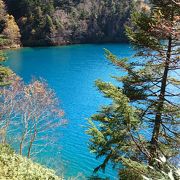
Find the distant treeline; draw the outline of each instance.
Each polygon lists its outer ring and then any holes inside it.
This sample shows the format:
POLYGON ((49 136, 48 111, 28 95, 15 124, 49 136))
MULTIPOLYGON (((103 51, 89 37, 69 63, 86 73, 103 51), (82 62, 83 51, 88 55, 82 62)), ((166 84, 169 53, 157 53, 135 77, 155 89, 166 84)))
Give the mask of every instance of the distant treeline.
POLYGON ((126 23, 130 13, 130 9, 133 0, 5 0, 7 10, 9 14, 13 15, 20 29, 21 37, 22 44, 26 46, 58 45, 65 44, 77 43, 102 42, 122 42, 126 40, 124 33, 124 23, 126 23))

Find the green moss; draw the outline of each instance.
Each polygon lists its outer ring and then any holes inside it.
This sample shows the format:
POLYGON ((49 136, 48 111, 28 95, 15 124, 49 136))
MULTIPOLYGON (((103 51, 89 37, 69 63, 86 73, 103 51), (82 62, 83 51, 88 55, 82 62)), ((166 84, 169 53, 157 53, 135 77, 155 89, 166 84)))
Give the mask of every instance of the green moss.
POLYGON ((7 145, 0 145, 0 179, 13 180, 62 180, 63 178, 56 176, 54 171, 50 169, 44 167, 37 163, 35 163, 31 160, 17 154, 7 145))

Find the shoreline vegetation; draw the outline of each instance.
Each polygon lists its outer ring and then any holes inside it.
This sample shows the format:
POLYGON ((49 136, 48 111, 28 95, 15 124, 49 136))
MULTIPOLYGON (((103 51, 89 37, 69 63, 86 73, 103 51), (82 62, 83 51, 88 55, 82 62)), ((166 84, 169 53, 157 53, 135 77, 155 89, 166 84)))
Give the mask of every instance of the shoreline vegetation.
POLYGON ((56 0, 49 0, 46 2, 42 0, 35 1, 31 0, 0 0, 0 36, 3 41, 0 41, 0 49, 4 49, 24 47, 44 47, 65 45, 95 43, 121 43, 128 42, 125 32, 124 25, 130 23, 129 21, 131 10, 135 7, 138 9, 147 6, 144 0, 135 1, 133 0, 123 0, 119 1, 117 0, 113 1, 105 0, 64 0, 60 1, 56 0))
POLYGON ((120 2, 117 0, 113 1, 105 0, 65 0, 60 1, 56 0, 50 0, 46 2, 42 0, 35 1, 31 0, 0 0, 0 20, 1 24, 0 29, 0 35, 6 42, 0 43, 0 48, 18 48, 21 46, 28 47, 51 46, 91 43, 112 43, 127 42, 127 39, 124 33, 124 24, 127 23, 130 16, 130 9, 133 4, 131 0, 123 0, 120 2))

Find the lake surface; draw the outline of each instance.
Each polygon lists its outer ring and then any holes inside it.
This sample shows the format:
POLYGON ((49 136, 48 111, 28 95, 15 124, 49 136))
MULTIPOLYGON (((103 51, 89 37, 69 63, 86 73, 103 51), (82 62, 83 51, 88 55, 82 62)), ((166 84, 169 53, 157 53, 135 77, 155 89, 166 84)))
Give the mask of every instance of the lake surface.
MULTIPOLYGON (((88 137, 85 133, 87 125, 87 119, 93 114, 97 112, 101 105, 110 103, 107 99, 106 100, 93 84, 96 79, 101 79, 110 82, 114 82, 110 75, 120 75, 123 73, 105 59, 103 48, 107 48, 119 57, 124 57, 131 56, 133 52, 129 44, 112 44, 90 45, 86 45, 78 45, 43 48, 25 48, 17 50, 11 50, 7 51, 9 58, 7 62, 8 66, 12 68, 17 74, 23 78, 25 82, 29 82, 32 77, 41 77, 46 80, 51 88, 53 88, 61 102, 61 108, 63 108, 65 112, 65 116, 68 121, 68 126, 59 129, 57 133, 61 133, 61 137, 59 140, 59 144, 61 147, 61 152, 59 155, 52 150, 51 153, 45 153, 40 156, 43 160, 53 158, 51 164, 51 166, 56 159, 59 164, 59 168, 63 168, 66 177, 75 176, 80 173, 87 177, 91 175, 93 170, 102 160, 96 160, 94 155, 89 152, 88 147, 88 137)), ((100 177, 108 177, 113 180, 118 179, 115 171, 113 171, 110 165, 107 168, 105 173, 98 173, 100 177)))

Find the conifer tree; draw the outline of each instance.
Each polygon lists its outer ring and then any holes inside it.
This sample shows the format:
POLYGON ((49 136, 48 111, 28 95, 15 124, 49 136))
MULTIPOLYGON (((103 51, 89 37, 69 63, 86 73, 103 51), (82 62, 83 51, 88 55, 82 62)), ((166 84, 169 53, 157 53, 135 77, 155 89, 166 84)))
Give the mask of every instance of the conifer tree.
POLYGON ((103 93, 105 97, 112 100, 112 104, 103 107, 98 114, 93 115, 89 121, 90 125, 87 133, 91 136, 90 143, 90 150, 97 155, 97 158, 104 157, 104 161, 94 171, 105 170, 107 163, 112 162, 119 172, 121 179, 157 179, 179 179, 176 167, 178 162, 180 139, 179 129, 180 119, 180 106, 179 102, 180 98, 180 81, 179 77, 180 61, 180 48, 179 44, 180 36, 180 5, 178 0, 151 0, 149 5, 141 11, 134 11, 131 16, 131 26, 126 26, 126 32, 128 37, 136 52, 131 61, 128 58, 120 59, 106 49, 106 57, 121 70, 125 71, 127 75, 120 77, 115 77, 120 85, 118 86, 98 80, 96 82, 98 89, 103 93))

